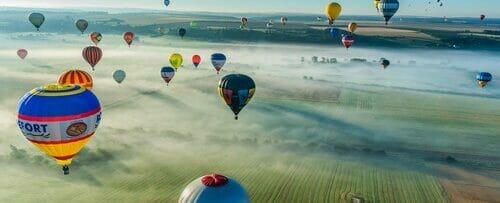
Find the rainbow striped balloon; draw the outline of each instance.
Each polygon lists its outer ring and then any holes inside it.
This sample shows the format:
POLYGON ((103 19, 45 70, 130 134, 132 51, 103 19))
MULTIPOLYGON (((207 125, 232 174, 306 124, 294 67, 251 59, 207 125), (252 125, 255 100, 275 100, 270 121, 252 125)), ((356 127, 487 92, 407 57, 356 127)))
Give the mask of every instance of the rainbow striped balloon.
POLYGON ((26 138, 39 149, 55 159, 58 165, 63 166, 64 174, 69 174, 69 166, 76 155, 87 143, 94 134, 101 120, 101 107, 97 97, 90 90, 78 85, 71 85, 49 84, 35 89, 27 93, 20 99, 18 107, 18 125, 21 131, 26 138))
POLYGON ((93 88, 93 80, 91 75, 84 71, 75 69, 73 70, 68 70, 62 73, 59 78, 58 83, 63 85, 65 84, 69 84, 80 85, 85 87, 90 90, 93 88))

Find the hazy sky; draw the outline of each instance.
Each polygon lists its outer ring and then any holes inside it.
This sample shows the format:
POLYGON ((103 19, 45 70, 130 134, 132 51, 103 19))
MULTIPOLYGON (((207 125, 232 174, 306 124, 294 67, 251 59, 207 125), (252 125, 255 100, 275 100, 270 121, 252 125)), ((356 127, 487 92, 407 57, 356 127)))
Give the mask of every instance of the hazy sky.
MULTIPOLYGON (((225 12, 288 12, 311 13, 322 13, 323 6, 330 1, 320 0, 254 0, 250 1, 246 0, 172 0, 169 9, 181 11, 202 11, 225 12)), ((474 1, 456 0, 440 0, 444 3, 443 7, 438 6, 437 0, 400 0, 401 5, 399 15, 406 15, 435 16, 478 16, 481 14, 485 14, 490 17, 500 17, 500 0, 478 0, 474 1)), ((98 7, 102 8, 107 7, 124 8, 163 9, 163 0, 62 0, 0 0, 0 6, 33 7, 43 7, 47 8, 66 7, 76 8, 87 7, 98 7)), ((336 0, 343 5, 343 14, 350 15, 369 15, 376 14, 371 0, 336 0)))

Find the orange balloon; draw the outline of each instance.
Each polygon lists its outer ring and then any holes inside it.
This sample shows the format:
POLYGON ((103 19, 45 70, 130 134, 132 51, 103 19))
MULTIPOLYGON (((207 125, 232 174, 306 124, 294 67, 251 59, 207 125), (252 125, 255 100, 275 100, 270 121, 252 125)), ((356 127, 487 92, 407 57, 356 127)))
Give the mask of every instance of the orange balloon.
POLYGON ((88 73, 84 71, 76 69, 72 70, 68 70, 64 72, 59 76, 58 83, 62 85, 68 84, 79 85, 85 87, 90 90, 93 88, 93 81, 92 76, 88 73))

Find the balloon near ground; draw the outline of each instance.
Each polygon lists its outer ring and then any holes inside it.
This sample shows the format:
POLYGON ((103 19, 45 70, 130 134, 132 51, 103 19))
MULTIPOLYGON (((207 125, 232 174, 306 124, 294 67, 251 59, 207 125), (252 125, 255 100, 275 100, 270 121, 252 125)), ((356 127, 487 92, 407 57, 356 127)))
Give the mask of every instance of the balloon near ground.
POLYGON ((43 14, 39 13, 31 13, 28 18, 29 20, 37 30, 38 32, 41 26, 44 22, 45 20, 45 16, 43 14))
POLYGON ((225 55, 221 53, 215 53, 211 55, 211 60, 212 64, 217 72, 217 74, 219 74, 221 69, 222 69, 225 64, 227 59, 225 55))
POLYGON ((90 90, 93 88, 93 81, 92 76, 88 73, 82 70, 79 70, 76 69, 72 70, 68 70, 64 72, 59 76, 58 83, 61 85, 68 85, 66 84, 75 85, 79 85, 84 87, 90 90))
POLYGON ((173 78, 174 78, 176 70, 174 68, 170 67, 163 67, 160 72, 161 74, 161 76, 167 84, 167 87, 168 85, 173 78))
POLYGON ((252 99, 256 89, 256 85, 252 78, 246 75, 240 74, 231 74, 223 77, 219 82, 218 91, 219 95, 223 100, 230 108, 233 112, 235 116, 236 121, 240 112, 250 101, 252 99))
POLYGON ((124 41, 128 44, 129 48, 132 43, 135 37, 135 34, 132 32, 125 32, 123 33, 123 37, 124 41))
POLYGON ((180 197, 178 201, 180 203, 249 203, 250 199, 248 194, 244 187, 237 181, 231 178, 222 175, 216 174, 211 174, 199 178, 193 181, 185 188, 180 197))
POLYGON ((117 71, 113 72, 113 79, 119 84, 121 84, 124 80, 126 77, 126 72, 122 70, 115 70, 117 71))
POLYGON ((485 87, 493 78, 491 74, 487 72, 481 72, 476 75, 476 79, 480 87, 485 87))
POLYGON ((197 68, 198 66, 201 62, 201 56, 197 55, 193 55, 192 59, 193 65, 197 68))
POLYGON ((29 141, 41 151, 55 159, 58 165, 62 166, 65 175, 69 174, 69 166, 74 158, 78 153, 88 142, 94 134, 101 120, 101 107, 98 99, 90 90, 78 85, 71 85, 49 84, 44 86, 36 88, 26 94, 20 99, 18 109, 18 126, 25 137, 29 141))
POLYGON ((329 25, 332 25, 336 19, 340 16, 342 8, 340 4, 335 2, 334 2, 327 4, 325 7, 325 14, 328 19, 329 23, 329 25))
POLYGON ((182 55, 178 53, 175 53, 171 55, 169 59, 170 63, 175 69, 176 72, 180 67, 182 67, 183 62, 183 58, 182 55))
POLYGON ((95 70, 95 67, 101 59, 102 57, 102 52, 100 48, 95 46, 88 46, 82 50, 82 55, 85 61, 87 61, 87 62, 90 66, 91 64, 92 70, 95 70))
POLYGON ((398 10, 400 5, 398 0, 381 0, 379 4, 378 5, 378 9, 380 13, 381 13, 385 20, 385 24, 387 25, 389 20, 393 17, 398 10))
POLYGON ((97 46, 102 39, 102 34, 98 32, 93 32, 89 34, 90 40, 97 46))
POLYGON ((75 24, 78 30, 83 34, 88 27, 88 25, 89 25, 87 21, 83 19, 80 19, 76 21, 75 24))
POLYGON ((20 50, 16 50, 18 51, 16 52, 19 57, 24 60, 28 54, 28 51, 25 49, 18 49, 20 50))

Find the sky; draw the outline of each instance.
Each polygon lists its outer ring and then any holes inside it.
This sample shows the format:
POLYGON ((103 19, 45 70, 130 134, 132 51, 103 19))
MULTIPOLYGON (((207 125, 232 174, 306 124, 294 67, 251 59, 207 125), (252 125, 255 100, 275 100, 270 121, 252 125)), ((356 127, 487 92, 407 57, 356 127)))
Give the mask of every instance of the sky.
MULTIPOLYGON (((264 12, 307 13, 311 14, 318 13, 322 13, 324 5, 331 1, 321 0, 254 0, 250 1, 246 0, 171 0, 169 10, 182 11, 200 11, 223 12, 254 12, 259 13, 264 12)), ((466 17, 475 17, 484 14, 490 17, 500 17, 500 0, 478 0, 474 1, 456 0, 440 0, 445 4, 441 8, 436 1, 438 0, 400 0, 401 5, 399 15, 466 17)), ((84 7, 99 8, 128 8, 151 9, 163 9, 163 0, 56 0, 0 0, 0 7, 32 7, 55 8, 80 8, 84 7)), ((343 15, 375 15, 376 11, 373 7, 372 0, 337 0, 343 7, 343 15)))

